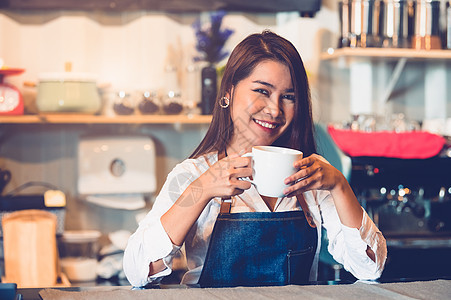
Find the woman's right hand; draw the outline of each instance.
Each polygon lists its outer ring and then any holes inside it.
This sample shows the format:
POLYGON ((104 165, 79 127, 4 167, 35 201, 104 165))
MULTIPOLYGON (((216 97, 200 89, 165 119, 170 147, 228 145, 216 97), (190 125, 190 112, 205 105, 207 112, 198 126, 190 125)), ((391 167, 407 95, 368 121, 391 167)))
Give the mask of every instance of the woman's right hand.
MULTIPOLYGON (((240 180, 239 177, 248 177, 252 175, 251 160, 249 157, 241 157, 237 155, 231 155, 220 160, 214 164, 205 172, 190 184, 183 192, 172 207, 161 217, 161 222, 166 232, 174 245, 182 245, 188 232, 210 200, 215 197, 229 197, 234 195, 241 194, 244 190, 249 189, 251 185, 248 181, 240 180)), ((158 265, 154 267, 158 270, 158 265)))
POLYGON ((252 171, 251 158, 247 157, 242 157, 237 154, 233 154, 218 161, 214 164, 196 180, 196 185, 202 188, 202 195, 204 199, 210 199, 216 197, 228 197, 240 194, 251 187, 251 183, 242 179, 241 181, 239 178, 252 176, 252 171))

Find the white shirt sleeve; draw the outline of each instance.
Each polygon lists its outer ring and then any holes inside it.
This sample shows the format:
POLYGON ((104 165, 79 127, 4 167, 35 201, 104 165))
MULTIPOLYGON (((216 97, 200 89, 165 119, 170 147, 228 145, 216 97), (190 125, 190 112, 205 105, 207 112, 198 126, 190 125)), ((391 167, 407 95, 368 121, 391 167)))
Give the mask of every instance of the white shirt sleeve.
POLYGON ((319 201, 324 226, 326 230, 329 241, 328 250, 336 261, 343 264, 344 268, 357 278, 363 280, 374 280, 380 277, 384 267, 387 255, 386 241, 382 234, 369 217, 362 207, 363 219, 360 229, 347 227, 340 222, 332 197, 329 192, 322 191, 317 194, 323 198, 319 201), (369 258, 366 251, 368 245, 375 254, 376 258, 375 262, 369 258))
POLYGON ((165 183, 156 199, 152 209, 140 223, 134 234, 129 238, 127 246, 124 253, 123 266, 124 272, 131 285, 138 287, 143 286, 151 282, 157 282, 163 277, 172 273, 172 259, 178 251, 180 247, 173 245, 162 225, 160 219, 163 214, 168 211, 188 185, 197 178, 192 169, 188 161, 184 161, 173 169, 169 174, 165 183), (166 269, 149 277, 149 263, 162 259, 166 269))

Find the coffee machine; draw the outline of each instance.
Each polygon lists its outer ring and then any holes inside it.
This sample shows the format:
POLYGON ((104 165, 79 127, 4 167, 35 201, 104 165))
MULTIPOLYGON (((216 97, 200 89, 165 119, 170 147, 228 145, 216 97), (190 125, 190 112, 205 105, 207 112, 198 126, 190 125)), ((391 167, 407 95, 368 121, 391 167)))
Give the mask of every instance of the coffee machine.
MULTIPOLYGON (((387 240, 388 256, 385 269, 379 281, 391 281, 446 278, 451 277, 451 209, 451 142, 449 138, 440 154, 426 159, 404 159, 384 157, 358 156, 352 157, 343 153, 331 137, 324 126, 317 124, 316 129, 319 153, 342 172, 348 180, 359 201, 387 240)), ((337 269, 337 264, 331 263, 331 268, 337 269)))

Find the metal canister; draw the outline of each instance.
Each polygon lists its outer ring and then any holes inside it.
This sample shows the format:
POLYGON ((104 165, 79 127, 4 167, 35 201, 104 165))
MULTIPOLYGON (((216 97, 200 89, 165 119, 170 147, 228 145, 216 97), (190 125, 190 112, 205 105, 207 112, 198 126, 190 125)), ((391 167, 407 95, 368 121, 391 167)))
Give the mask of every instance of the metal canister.
POLYGON ((359 47, 360 45, 360 40, 362 28, 362 1, 360 0, 352 0, 350 4, 350 46, 353 47, 359 47))
POLYGON ((371 0, 367 1, 362 1, 362 18, 361 43, 361 47, 381 47, 381 32, 382 28, 381 23, 382 1, 378 0, 371 0))
POLYGON ((413 34, 414 17, 415 15, 414 4, 414 0, 384 0, 383 5, 383 38, 382 47, 408 48, 411 44, 411 38, 413 34))
POLYGON ((448 1, 446 4, 446 15, 445 13, 446 19, 446 49, 451 49, 451 1, 448 1))
POLYGON ((339 10, 341 26, 341 35, 339 43, 341 47, 347 46, 354 47, 379 47, 381 42, 380 35, 381 37, 381 4, 382 0, 348 0, 339 2, 339 10))
POLYGON ((412 44, 412 48, 419 49, 424 49, 428 50, 433 49, 441 49, 440 28, 440 0, 417 0, 415 4, 415 29, 412 44))
POLYGON ((339 40, 338 45, 339 48, 344 47, 349 47, 350 45, 350 34, 351 30, 350 25, 350 12, 351 12, 350 8, 350 4, 351 0, 343 0, 338 3, 339 11, 338 9, 339 14, 340 28, 340 36, 339 40))

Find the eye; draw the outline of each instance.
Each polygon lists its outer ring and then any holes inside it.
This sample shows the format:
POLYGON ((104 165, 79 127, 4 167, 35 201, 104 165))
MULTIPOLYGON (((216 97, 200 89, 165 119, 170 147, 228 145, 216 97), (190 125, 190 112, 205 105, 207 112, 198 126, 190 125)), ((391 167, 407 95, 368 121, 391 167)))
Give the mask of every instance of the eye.
POLYGON ((268 91, 264 89, 256 88, 258 89, 254 89, 253 91, 264 95, 269 95, 268 91))
POLYGON ((297 99, 296 98, 294 94, 285 94, 287 95, 283 95, 282 97, 285 101, 285 99, 293 102, 297 99))

